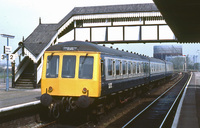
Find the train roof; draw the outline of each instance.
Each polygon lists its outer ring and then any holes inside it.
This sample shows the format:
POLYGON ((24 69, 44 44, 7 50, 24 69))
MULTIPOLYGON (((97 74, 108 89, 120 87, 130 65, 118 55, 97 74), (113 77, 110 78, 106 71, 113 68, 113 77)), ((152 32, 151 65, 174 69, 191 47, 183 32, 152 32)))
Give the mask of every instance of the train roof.
POLYGON ((151 63, 152 62, 165 63, 165 61, 163 60, 151 57, 150 58, 151 63))
POLYGON ((136 54, 123 51, 110 48, 98 45, 99 44, 89 43, 91 42, 74 41, 68 41, 70 42, 65 42, 59 43, 56 45, 50 47, 45 51, 88 51, 101 52, 103 54, 109 55, 113 55, 121 57, 126 57, 124 56, 131 58, 133 58, 139 60, 144 60, 149 61, 148 57, 142 56, 143 55, 138 55, 136 54))

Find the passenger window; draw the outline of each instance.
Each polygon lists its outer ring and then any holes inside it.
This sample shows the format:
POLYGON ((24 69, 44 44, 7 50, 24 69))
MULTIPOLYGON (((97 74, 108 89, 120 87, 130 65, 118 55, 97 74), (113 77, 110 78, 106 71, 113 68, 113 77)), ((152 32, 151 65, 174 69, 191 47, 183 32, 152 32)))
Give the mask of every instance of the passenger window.
POLYGON ((117 59, 115 63, 116 67, 116 75, 120 75, 120 61, 118 60, 117 59))
POLYGON ((47 59, 46 75, 46 78, 57 78, 58 77, 59 65, 59 56, 55 56, 51 55, 52 56, 48 56, 47 59))
POLYGON ((137 74, 140 73, 140 65, 138 61, 137 66, 137 74))
POLYGON ((130 62, 128 62, 128 74, 131 74, 131 69, 132 63, 130 62))
POLYGON ((141 72, 139 73, 143 73, 144 71, 143 66, 144 66, 142 62, 140 65, 140 68, 141 72))
POLYGON ((92 79, 93 75, 93 62, 94 58, 91 56, 82 56, 80 57, 79 66, 79 78, 84 79, 92 79))
POLYGON ((109 59, 107 60, 108 70, 108 74, 109 76, 113 75, 113 71, 112 73, 113 68, 113 64, 111 59, 109 59))
POLYGON ((127 67, 126 66, 126 62, 124 60, 122 64, 123 74, 126 74, 127 67))
POLYGON ((136 63, 134 61, 133 66, 133 74, 136 74, 136 63))
POLYGON ((63 56, 63 60, 62 71, 62 77, 65 78, 74 78, 75 77, 75 73, 76 61, 76 56, 63 56))

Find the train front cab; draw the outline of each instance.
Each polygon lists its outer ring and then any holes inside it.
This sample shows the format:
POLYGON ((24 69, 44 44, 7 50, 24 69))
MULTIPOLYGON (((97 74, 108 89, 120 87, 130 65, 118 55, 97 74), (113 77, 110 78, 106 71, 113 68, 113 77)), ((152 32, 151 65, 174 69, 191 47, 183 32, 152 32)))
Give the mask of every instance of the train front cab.
POLYGON ((99 97, 101 93, 101 72, 100 67, 101 62, 100 53, 94 52, 83 52, 79 51, 73 52, 74 51, 69 52, 55 51, 46 51, 44 55, 44 60, 42 77, 41 84, 41 91, 42 95, 47 94, 53 97, 68 97, 79 98, 80 96, 95 97, 99 97))

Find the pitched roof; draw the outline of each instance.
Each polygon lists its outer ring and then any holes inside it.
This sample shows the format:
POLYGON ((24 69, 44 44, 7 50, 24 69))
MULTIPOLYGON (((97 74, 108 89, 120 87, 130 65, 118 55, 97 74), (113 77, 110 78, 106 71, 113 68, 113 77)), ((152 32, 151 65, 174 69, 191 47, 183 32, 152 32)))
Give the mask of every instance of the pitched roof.
POLYGON ((76 7, 67 15, 58 23, 59 28, 60 27, 66 22, 73 16, 77 15, 81 15, 98 14, 103 14, 116 13, 120 13, 137 12, 146 12, 159 11, 155 5, 156 4, 150 3, 148 4, 135 4, 119 5, 102 6, 98 6, 82 7, 76 7))
POLYGON ((98 14, 106 14, 110 13, 111 14, 116 13, 120 13, 137 12, 158 11, 157 7, 153 4, 130 4, 128 5, 120 5, 102 6, 84 7, 76 7, 69 13, 57 24, 39 24, 33 32, 26 38, 24 42, 23 42, 25 47, 36 57, 38 57, 38 56, 50 42, 54 36, 55 36, 59 29, 61 27, 72 17, 77 15, 98 14))
POLYGON ((51 40, 54 35, 56 34, 57 30, 57 24, 39 24, 33 32, 28 36, 24 42, 24 46, 35 56, 39 55, 41 52, 51 40))

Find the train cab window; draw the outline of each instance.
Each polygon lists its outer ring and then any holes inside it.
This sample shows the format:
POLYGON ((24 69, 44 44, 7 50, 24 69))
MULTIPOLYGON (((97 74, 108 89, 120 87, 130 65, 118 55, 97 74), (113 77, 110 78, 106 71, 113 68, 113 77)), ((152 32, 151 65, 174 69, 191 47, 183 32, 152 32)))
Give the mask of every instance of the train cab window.
POLYGON ((47 59, 46 75, 46 78, 57 78, 58 77, 59 65, 59 56, 55 56, 51 55, 52 56, 48 56, 47 59))
POLYGON ((93 62, 94 58, 91 56, 80 56, 79 67, 79 78, 84 79, 92 79, 93 77, 93 62))
POLYGON ((76 56, 65 56, 67 55, 63 56, 63 60, 62 71, 62 77, 65 78, 74 78, 75 76, 75 72, 76 60, 76 56))

